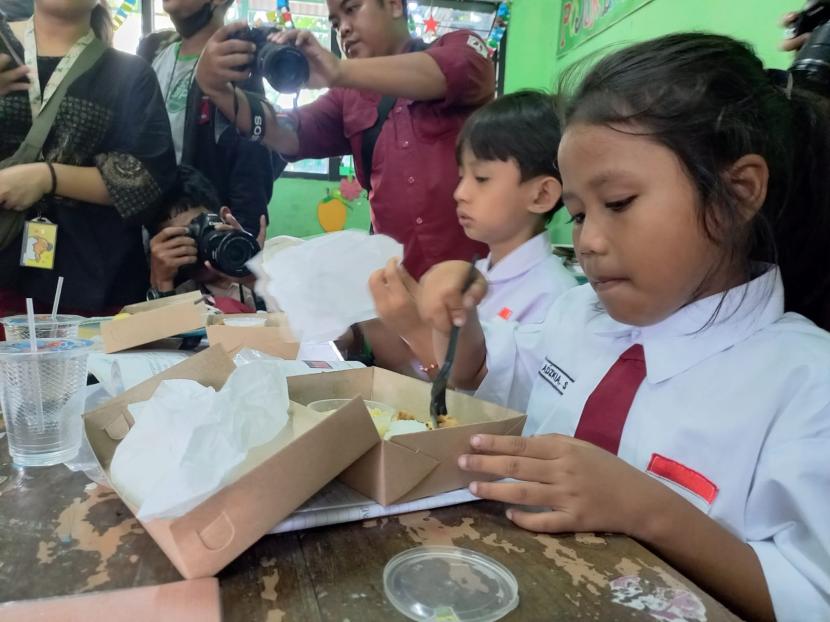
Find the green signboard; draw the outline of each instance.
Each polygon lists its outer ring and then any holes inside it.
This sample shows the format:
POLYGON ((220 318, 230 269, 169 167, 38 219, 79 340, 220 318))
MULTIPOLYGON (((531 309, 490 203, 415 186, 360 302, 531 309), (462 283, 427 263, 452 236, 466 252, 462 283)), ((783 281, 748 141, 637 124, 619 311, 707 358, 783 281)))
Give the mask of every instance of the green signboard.
POLYGON ((562 56, 587 40, 605 30, 652 0, 562 0, 561 18, 559 32, 558 56, 562 56))

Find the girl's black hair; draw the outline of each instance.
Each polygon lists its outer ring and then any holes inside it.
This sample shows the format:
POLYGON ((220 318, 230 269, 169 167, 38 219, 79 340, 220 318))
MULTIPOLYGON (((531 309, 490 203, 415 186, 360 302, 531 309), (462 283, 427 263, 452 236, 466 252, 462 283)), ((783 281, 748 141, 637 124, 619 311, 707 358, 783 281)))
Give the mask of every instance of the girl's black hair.
MULTIPOLYGON (((489 161, 514 161, 519 168, 522 182, 542 176, 552 176, 562 183, 556 159, 562 132, 559 117, 553 97, 543 92, 530 90, 524 90, 502 96, 474 112, 465 123, 458 137, 456 148, 456 158, 460 165, 463 151, 468 148, 477 159, 489 161)), ((547 223, 562 205, 561 199, 555 207, 544 215, 547 223)))
POLYGON ((633 45, 602 59, 590 70, 564 107, 565 126, 576 123, 601 124, 616 130, 645 135, 676 153, 699 193, 701 225, 708 236, 728 252, 726 260, 740 262, 748 281, 754 261, 778 263, 784 280, 786 308, 805 315, 824 328, 830 329, 830 129, 826 100, 791 87, 780 89, 749 46, 724 36, 696 33, 670 35, 633 45), (766 201, 756 216, 747 222, 725 173, 733 163, 746 154, 762 155, 770 169, 766 201))

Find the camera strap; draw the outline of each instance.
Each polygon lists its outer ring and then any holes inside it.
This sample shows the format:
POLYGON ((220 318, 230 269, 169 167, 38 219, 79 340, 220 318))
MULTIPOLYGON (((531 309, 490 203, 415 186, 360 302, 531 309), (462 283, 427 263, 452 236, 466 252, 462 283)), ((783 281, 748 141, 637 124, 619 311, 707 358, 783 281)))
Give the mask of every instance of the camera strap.
POLYGON ((262 100, 254 94, 246 91, 245 94, 248 100, 250 108, 251 128, 250 140, 255 143, 261 143, 264 138, 265 130, 265 114, 262 100))

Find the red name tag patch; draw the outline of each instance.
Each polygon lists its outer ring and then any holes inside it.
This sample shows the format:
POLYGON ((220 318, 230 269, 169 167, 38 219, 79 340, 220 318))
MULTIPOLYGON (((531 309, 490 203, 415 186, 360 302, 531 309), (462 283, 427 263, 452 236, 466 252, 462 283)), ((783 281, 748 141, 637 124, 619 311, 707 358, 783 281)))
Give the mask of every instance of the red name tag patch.
POLYGON ((646 471, 670 481, 688 490, 704 500, 711 505, 717 496, 719 489, 713 482, 701 474, 678 462, 655 453, 652 456, 646 471))

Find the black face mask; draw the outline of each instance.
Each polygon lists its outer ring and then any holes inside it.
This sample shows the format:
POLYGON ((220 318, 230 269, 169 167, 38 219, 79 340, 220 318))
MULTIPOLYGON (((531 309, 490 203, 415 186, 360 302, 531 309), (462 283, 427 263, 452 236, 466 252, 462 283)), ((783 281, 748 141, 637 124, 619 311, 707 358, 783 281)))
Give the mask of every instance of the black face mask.
POLYGON ((210 23, 214 10, 214 8, 211 2, 206 2, 198 11, 187 17, 181 18, 171 16, 171 20, 176 30, 184 39, 188 39, 197 33, 210 23))

